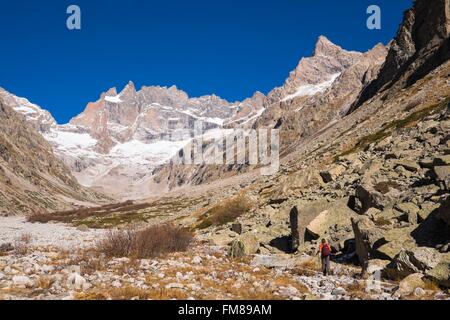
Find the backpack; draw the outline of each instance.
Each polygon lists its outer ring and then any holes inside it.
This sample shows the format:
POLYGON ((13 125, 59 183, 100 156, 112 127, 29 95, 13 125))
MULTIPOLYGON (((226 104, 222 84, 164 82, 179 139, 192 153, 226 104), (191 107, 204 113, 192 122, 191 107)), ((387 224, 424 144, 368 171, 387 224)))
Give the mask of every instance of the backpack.
POLYGON ((330 248, 329 244, 324 244, 326 245, 323 245, 321 253, 322 253, 322 257, 326 257, 330 256, 331 252, 331 248, 330 248))

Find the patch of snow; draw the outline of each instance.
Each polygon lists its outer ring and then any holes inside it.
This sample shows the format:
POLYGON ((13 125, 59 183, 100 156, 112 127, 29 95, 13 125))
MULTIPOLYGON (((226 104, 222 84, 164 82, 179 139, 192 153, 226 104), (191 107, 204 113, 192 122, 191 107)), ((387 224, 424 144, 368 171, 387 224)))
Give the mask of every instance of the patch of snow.
POLYGON ((309 84, 300 86, 297 88, 296 92, 292 94, 287 96, 283 99, 280 101, 285 102, 291 100, 298 97, 309 96, 311 96, 321 92, 323 92, 327 89, 332 86, 335 81, 340 75, 342 73, 336 73, 331 76, 330 79, 324 82, 317 84, 313 85, 309 84))
POLYGON ((50 142, 56 144, 59 148, 64 150, 79 149, 88 149, 94 147, 98 141, 93 138, 87 133, 80 133, 61 131, 53 130, 49 133, 45 134, 45 138, 50 142))
POLYGON ((26 115, 33 114, 37 113, 38 112, 34 109, 28 106, 24 105, 20 105, 19 107, 15 107, 14 110, 21 113, 26 115))
POLYGON ((158 141, 150 144, 144 143, 138 140, 130 140, 132 141, 117 145, 112 149, 109 155, 115 160, 114 162, 122 164, 130 164, 128 163, 139 164, 156 165, 161 164, 169 160, 182 148, 189 143, 189 140, 179 141, 158 141))
POLYGON ((120 103, 123 101, 120 99, 120 95, 116 95, 118 96, 107 96, 105 97, 105 101, 113 103, 120 103))

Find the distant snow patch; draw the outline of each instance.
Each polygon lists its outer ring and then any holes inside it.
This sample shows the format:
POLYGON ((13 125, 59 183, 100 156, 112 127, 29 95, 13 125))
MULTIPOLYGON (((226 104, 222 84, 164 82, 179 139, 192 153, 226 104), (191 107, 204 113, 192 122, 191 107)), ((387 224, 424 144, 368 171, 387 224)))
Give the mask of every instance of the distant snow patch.
POLYGON ((116 95, 118 96, 107 96, 105 97, 105 101, 113 103, 120 103, 123 101, 120 99, 120 95, 116 95))
POLYGON ((34 114, 38 112, 34 109, 28 106, 22 105, 18 106, 20 107, 15 107, 14 110, 21 113, 25 115, 34 114))
POLYGON ((341 74, 342 73, 337 73, 332 75, 330 79, 324 82, 314 85, 306 84, 308 85, 303 85, 298 87, 296 92, 292 94, 287 96, 283 99, 280 101, 285 102, 291 100, 298 97, 307 96, 311 96, 321 92, 323 92, 330 87, 341 74))

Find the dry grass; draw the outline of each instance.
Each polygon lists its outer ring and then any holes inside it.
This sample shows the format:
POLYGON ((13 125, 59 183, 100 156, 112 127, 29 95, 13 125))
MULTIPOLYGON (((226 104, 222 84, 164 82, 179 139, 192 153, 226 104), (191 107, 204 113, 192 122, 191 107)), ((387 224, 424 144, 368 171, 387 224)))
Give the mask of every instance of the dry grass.
POLYGON ((231 199, 225 201, 207 211, 203 217, 202 221, 197 225, 197 229, 203 229, 207 228, 211 226, 218 226, 226 224, 234 221, 239 217, 248 212, 252 207, 251 201, 244 196, 238 196, 231 199))
POLYGON ((72 210, 67 211, 53 212, 54 213, 39 211, 31 214, 27 216, 27 221, 34 223, 47 223, 51 221, 58 222, 70 223, 76 220, 80 220, 94 216, 103 216, 108 215, 112 213, 118 213, 126 211, 137 211, 148 207, 150 204, 135 204, 131 201, 126 201, 126 202, 102 206, 100 207, 83 208, 79 208, 72 210))
POLYGON ((372 299, 368 293, 366 291, 367 284, 366 281, 360 280, 362 281, 356 281, 351 284, 345 288, 347 292, 347 293, 352 299, 356 298, 365 300, 369 300, 372 299))
POLYGON ((30 234, 26 233, 24 234, 23 234, 17 238, 16 239, 14 243, 14 250, 16 254, 21 255, 26 255, 30 250, 31 245, 32 241, 32 237, 30 234))
POLYGON ((319 261, 317 257, 311 257, 302 261, 298 264, 296 266, 293 270, 293 274, 294 273, 298 275, 311 276, 315 275, 316 272, 320 271, 321 267, 319 261))
POLYGON ((159 225, 136 231, 136 230, 111 231, 98 243, 97 250, 109 257, 132 257, 141 259, 157 257, 168 253, 179 252, 183 252, 187 250, 193 239, 193 234, 189 231, 185 229, 177 228, 171 225, 159 225))
POLYGON ((109 257, 126 257, 130 255, 132 251, 133 242, 135 237, 136 232, 131 230, 111 230, 105 235, 104 239, 100 240, 98 244, 97 249, 104 254, 109 257))

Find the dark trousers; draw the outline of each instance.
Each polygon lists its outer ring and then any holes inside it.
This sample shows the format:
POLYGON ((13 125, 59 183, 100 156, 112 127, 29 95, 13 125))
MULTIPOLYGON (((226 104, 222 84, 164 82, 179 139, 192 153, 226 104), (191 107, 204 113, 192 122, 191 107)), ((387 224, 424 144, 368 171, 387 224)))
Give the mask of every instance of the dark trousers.
POLYGON ((328 257, 321 257, 322 267, 322 271, 325 276, 330 273, 330 256, 326 256, 328 257))

